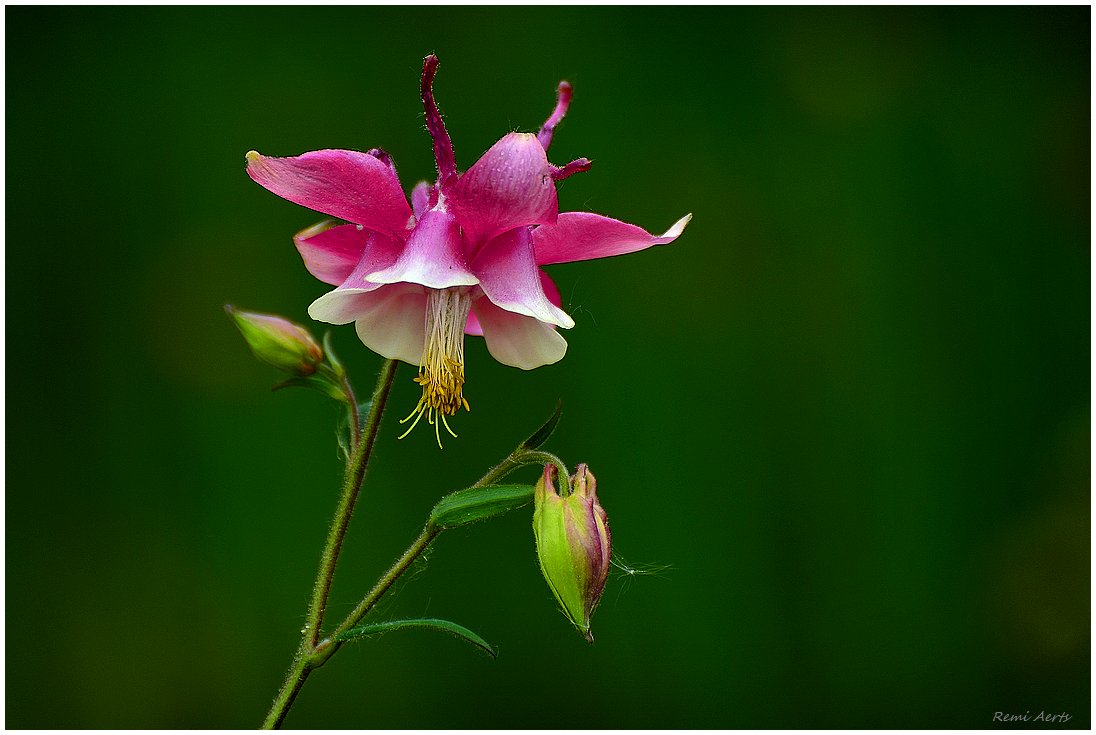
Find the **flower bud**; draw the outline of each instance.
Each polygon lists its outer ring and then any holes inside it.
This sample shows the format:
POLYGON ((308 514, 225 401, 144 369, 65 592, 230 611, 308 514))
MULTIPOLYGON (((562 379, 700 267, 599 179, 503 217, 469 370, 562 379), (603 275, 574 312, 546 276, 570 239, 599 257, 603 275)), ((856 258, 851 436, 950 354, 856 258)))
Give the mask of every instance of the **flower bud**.
POLYGON ((256 357, 281 370, 299 377, 305 377, 314 374, 325 357, 322 348, 305 328, 279 316, 241 311, 230 305, 226 305, 225 310, 233 320, 256 357))
POLYGON ((561 497, 554 487, 555 465, 548 464, 535 489, 535 506, 533 523, 539 561, 544 576, 564 612, 590 643, 594 642, 590 627, 590 618, 600 599, 609 572, 611 536, 605 512, 598 502, 595 479, 584 464, 579 465, 569 484, 569 493, 561 497))

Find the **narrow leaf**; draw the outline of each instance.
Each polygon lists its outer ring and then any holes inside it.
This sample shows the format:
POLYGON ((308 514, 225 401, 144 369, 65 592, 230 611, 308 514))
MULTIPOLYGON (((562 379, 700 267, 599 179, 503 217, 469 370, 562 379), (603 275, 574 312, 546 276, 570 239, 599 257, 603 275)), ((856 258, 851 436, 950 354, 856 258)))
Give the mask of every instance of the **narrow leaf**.
POLYGON ((343 416, 339 421, 336 430, 336 438, 338 446, 338 453, 341 460, 348 461, 351 452, 350 441, 349 417, 343 416))
POLYGON ((439 528, 451 528, 482 520, 508 512, 530 503, 533 499, 534 488, 530 485, 494 485, 482 487, 474 487, 452 493, 441 499, 431 512, 430 523, 439 528))
POLYGON ((312 387, 307 378, 297 377, 292 377, 272 386, 272 392, 291 387, 312 387))
POLYGON ((333 332, 329 330, 325 332, 323 339, 323 347, 326 358, 334 370, 337 375, 341 375, 345 374, 345 369, 342 363, 339 359, 334 351, 331 338, 333 332))
POLYGON ((520 445, 519 450, 533 450, 538 448, 546 442, 554 431, 561 417, 562 407, 562 401, 559 400, 553 414, 542 426, 520 445))
POLYGON ((320 372, 304 377, 292 377, 271 387, 275 391, 292 387, 302 387, 315 389, 333 399, 345 402, 346 398, 342 388, 329 377, 320 372))
POLYGON ((464 640, 480 648, 490 654, 493 658, 497 658, 497 651, 477 634, 465 627, 450 621, 439 619, 408 619, 376 623, 366 624, 355 627, 337 636, 336 640, 345 641, 382 633, 402 628, 415 627, 433 629, 448 633, 464 640))

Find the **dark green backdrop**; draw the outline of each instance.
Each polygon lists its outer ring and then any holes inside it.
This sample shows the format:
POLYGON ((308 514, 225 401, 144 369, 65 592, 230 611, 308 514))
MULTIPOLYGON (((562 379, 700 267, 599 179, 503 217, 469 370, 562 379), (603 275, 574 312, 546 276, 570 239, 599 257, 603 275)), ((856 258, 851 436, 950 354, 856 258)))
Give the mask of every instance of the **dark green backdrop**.
MULTIPOLYGON (((538 8, 534 9, 20 9, 7 9, 7 292, 6 695, 8 727, 256 727, 291 656, 339 480, 334 405, 309 392, 269 393, 277 373, 253 360, 221 310, 225 301, 306 321, 306 305, 327 289, 303 270, 289 237, 319 216, 271 196, 244 175, 244 152, 290 155, 321 147, 387 148, 408 186, 433 172, 417 89, 422 56, 434 50, 443 62, 435 89, 464 168, 507 130, 536 130, 562 77, 575 84, 575 103, 552 148, 556 162, 588 155, 595 168, 560 185, 561 209, 591 209, 660 231, 690 210, 696 219, 677 244, 629 257, 552 268, 576 323, 564 362, 529 373, 500 366, 471 339, 467 393, 474 410, 456 421, 461 437, 439 452, 425 431, 397 443, 394 423, 385 427, 334 590, 333 610, 344 612, 413 536, 437 496, 473 480, 564 399, 565 416, 551 449, 594 468, 619 554, 632 563, 671 565, 659 576, 611 579, 588 647, 558 612, 536 566, 528 512, 442 536, 425 568, 379 616, 436 615, 468 624, 501 649, 495 662, 449 637, 411 630, 347 649, 310 679, 288 727, 991 727, 994 712, 1069 712, 1080 727, 1090 724, 1089 395, 1089 9, 538 8)), ((364 392, 381 362, 345 327, 334 338, 364 392)), ((391 420, 416 402, 411 368, 397 379, 391 420)))

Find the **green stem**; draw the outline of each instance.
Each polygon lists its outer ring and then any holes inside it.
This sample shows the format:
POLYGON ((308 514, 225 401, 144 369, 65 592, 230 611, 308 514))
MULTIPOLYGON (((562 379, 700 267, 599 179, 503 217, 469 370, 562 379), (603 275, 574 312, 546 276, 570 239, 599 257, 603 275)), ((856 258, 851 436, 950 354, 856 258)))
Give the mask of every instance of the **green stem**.
POLYGON ((508 456, 501 462, 486 473, 486 475, 473 485, 477 487, 493 484, 507 475, 511 472, 521 467, 522 463, 516 458, 516 453, 508 456))
POLYGON ((268 730, 280 728, 284 719, 301 688, 313 669, 308 661, 308 657, 299 650, 287 675, 285 683, 279 692, 269 712, 262 725, 262 729, 268 730))
MULTIPOLYGON (((311 663, 314 668, 318 668, 341 647, 342 642, 336 638, 359 623, 399 578, 429 546, 442 530, 434 527, 428 523, 419 536, 336 629, 316 647, 311 663)), ((530 460, 541 460, 540 455, 552 457, 556 463, 562 464, 554 455, 538 452, 514 452, 484 475, 473 487, 480 487, 492 484, 519 467, 531 463, 525 460, 528 455, 538 455, 530 460)))
MULTIPOLYGON (((264 730, 278 728, 310 673, 324 664, 344 644, 336 638, 360 622, 395 583, 426 550, 442 530, 428 523, 409 547, 329 636, 320 641, 318 637, 334 565, 357 490, 350 494, 349 507, 339 533, 335 533, 345 505, 341 502, 329 539, 329 548, 333 542, 334 553, 328 566, 329 555, 326 548, 305 634, 286 679, 263 725, 264 730)), ((380 414, 395 372, 395 361, 388 361, 384 369, 373 399, 373 406, 360 443, 351 458, 349 477, 358 471, 355 487, 360 487, 364 466, 355 464, 355 458, 362 456, 367 460, 375 436, 380 414)), ((557 456, 546 452, 518 448, 487 473, 472 487, 481 487, 495 483, 514 470, 526 465, 549 463, 555 464, 564 479, 570 476, 567 467, 557 456)))
MULTIPOLYGON (((366 469, 378 431, 382 414, 393 383, 398 363, 394 360, 387 360, 382 367, 373 396, 370 412, 359 438, 355 429, 355 440, 348 462, 340 500, 325 543, 307 614, 302 640, 286 678, 263 724, 263 729, 273 729, 280 726, 306 678, 315 667, 312 658, 320 637, 320 631, 339 554, 364 478, 366 469)), ((358 415, 357 405, 351 407, 352 416, 358 415)), ((354 401, 352 392, 347 396, 354 401)))
POLYGON ((533 464, 537 463, 544 464, 553 463, 560 474, 561 482, 565 484, 568 482, 570 476, 569 471, 565 463, 557 456, 548 452, 537 450, 529 450, 511 455, 522 465, 533 464))
POLYGON ((340 625, 316 647, 311 662, 312 667, 317 668, 322 664, 341 647, 343 641, 338 641, 337 637, 357 624, 427 548, 442 530, 428 524, 405 552, 381 578, 340 625))
POLYGON ((394 379, 398 364, 397 360, 385 360, 373 396, 371 409, 363 432, 356 442, 349 459, 343 490, 325 545, 306 621, 307 634, 313 647, 318 642, 328 597, 341 547, 362 485, 385 405, 394 379))
POLYGON ((513 452, 489 471, 486 475, 472 486, 479 487, 495 483, 513 471, 527 465, 553 463, 561 473, 563 477, 569 477, 567 468, 560 458, 553 454, 537 450, 527 450, 519 448, 513 452))

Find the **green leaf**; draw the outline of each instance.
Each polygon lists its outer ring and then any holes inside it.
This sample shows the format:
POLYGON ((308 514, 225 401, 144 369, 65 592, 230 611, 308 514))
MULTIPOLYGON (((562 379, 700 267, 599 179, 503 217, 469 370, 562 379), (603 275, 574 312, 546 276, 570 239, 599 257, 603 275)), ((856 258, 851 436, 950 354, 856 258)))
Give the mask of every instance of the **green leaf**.
POLYGON ((350 440, 350 426, 349 417, 345 415, 339 419, 335 432, 338 448, 338 455, 344 462, 348 461, 351 451, 350 440))
POLYGON ((346 402, 346 397, 341 386, 320 371, 309 376, 303 377, 293 377, 271 387, 275 391, 292 387, 302 387, 314 389, 336 400, 346 402))
POLYGON ((345 375, 345 368, 334 351, 331 339, 333 331, 329 330, 325 332, 323 339, 323 347, 326 359, 332 367, 337 375, 345 375))
POLYGON ((402 628, 415 627, 433 629, 451 634, 484 650, 495 659, 498 651, 477 634, 465 627, 450 621, 439 619, 425 619, 410 619, 360 625, 336 636, 336 640, 343 641, 379 634, 402 628))
POLYGON ((558 401, 553 415, 535 432, 519 446, 519 452, 537 449, 546 442, 554 431, 561 417, 562 407, 562 400, 558 401))
POLYGON ((533 500, 534 489, 533 485, 493 485, 481 487, 474 487, 452 493, 441 499, 431 512, 430 523, 439 528, 451 528, 482 520, 508 512, 528 504, 533 500))
MULTIPOLYGON (((350 456, 352 441, 358 437, 352 437, 352 416, 349 408, 345 413, 341 414, 336 429, 336 436, 339 447, 340 457, 345 460, 350 456)), ((372 405, 372 401, 366 401, 358 404, 358 414, 363 422, 367 419, 372 405)))

